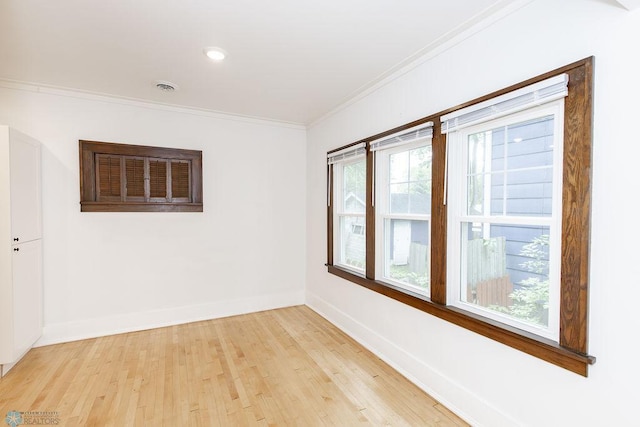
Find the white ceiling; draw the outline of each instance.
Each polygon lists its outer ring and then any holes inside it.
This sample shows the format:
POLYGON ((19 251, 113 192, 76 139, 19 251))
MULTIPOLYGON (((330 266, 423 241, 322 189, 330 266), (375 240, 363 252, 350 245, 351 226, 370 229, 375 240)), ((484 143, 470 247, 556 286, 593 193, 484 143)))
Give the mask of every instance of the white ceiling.
POLYGON ((0 79, 65 88, 307 125, 413 59, 483 18, 511 4, 513 0, 128 0, 1 0, 0 5, 0 79), (211 61, 202 53, 206 46, 220 46, 228 52, 228 57, 222 64, 211 61), (175 83, 180 88, 172 94, 155 89, 155 80, 165 80, 175 83))

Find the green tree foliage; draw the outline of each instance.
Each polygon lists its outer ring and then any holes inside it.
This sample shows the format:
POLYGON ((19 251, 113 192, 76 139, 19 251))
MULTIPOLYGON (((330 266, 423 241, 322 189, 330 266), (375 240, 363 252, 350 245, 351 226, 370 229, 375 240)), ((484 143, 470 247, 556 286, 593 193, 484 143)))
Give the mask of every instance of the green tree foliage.
POLYGON ((409 192, 416 194, 431 194, 432 184, 432 150, 431 146, 424 146, 410 152, 411 170, 411 174, 410 179, 412 183, 409 192))
POLYGON ((534 324, 547 325, 548 321, 549 295, 549 280, 548 275, 549 263, 548 259, 549 241, 549 235, 543 235, 533 239, 531 243, 524 245, 521 251, 521 255, 528 257, 529 259, 521 264, 522 267, 533 273, 546 277, 542 279, 538 276, 533 276, 526 279, 521 282, 522 287, 514 291, 511 295, 514 304, 510 307, 513 316, 534 324))
POLYGON ((544 326, 548 325, 549 293, 549 280, 548 275, 549 263, 548 259, 549 243, 549 235, 542 235, 536 238, 524 246, 519 254, 529 259, 519 265, 535 275, 523 280, 520 288, 513 291, 510 295, 512 303, 509 307, 504 307, 492 306, 491 308, 509 315, 515 318, 531 323, 544 326))

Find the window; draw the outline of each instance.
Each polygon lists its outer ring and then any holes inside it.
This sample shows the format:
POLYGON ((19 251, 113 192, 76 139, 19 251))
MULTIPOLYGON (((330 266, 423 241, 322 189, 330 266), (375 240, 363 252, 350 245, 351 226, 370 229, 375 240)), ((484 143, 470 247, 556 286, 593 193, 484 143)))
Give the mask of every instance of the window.
POLYGON ((338 222, 333 235, 335 260, 336 264, 360 272, 364 272, 366 261, 365 211, 366 201, 366 166, 364 146, 359 146, 328 155, 328 163, 333 172, 333 192, 335 196, 333 209, 334 217, 338 222))
POLYGON ((594 358, 588 354, 587 321, 590 202, 591 134, 593 58, 587 58, 508 88, 374 136, 329 153, 328 185, 328 272, 586 377, 594 358), (356 264, 346 259, 346 240, 362 231, 364 240, 359 247, 365 258, 356 264), (360 179, 356 188, 362 202, 355 211, 347 208, 347 195, 355 187, 350 185, 351 168, 357 168, 360 179), (346 152, 353 152, 356 146, 362 158, 338 158, 346 152), (429 129, 429 136, 409 136, 418 129, 429 129))
POLYGON ((371 150, 375 152, 376 181, 377 185, 376 202, 376 237, 378 258, 376 276, 379 280, 429 297, 431 186, 432 152, 431 148, 432 126, 430 122, 413 130, 371 142, 371 150))
POLYGON ((546 105, 460 130, 450 135, 449 220, 450 303, 454 306, 503 322, 523 330, 557 341, 559 336, 561 219, 563 101, 556 101, 551 105, 546 105))
POLYGON ((202 153, 198 151, 128 145, 86 141, 80 141, 81 169, 81 211, 183 211, 202 212, 202 153))

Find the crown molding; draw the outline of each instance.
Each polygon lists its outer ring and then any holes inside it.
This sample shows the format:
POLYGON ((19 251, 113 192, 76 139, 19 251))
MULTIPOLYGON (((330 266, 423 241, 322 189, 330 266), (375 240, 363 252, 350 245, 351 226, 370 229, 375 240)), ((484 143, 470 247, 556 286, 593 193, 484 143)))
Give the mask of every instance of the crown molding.
POLYGON ((0 88, 24 91, 93 101, 137 107, 183 114, 187 114, 224 120, 237 121, 255 124, 302 130, 307 130, 304 124, 281 121, 257 117, 238 115, 224 112, 150 101, 133 98, 129 98, 68 88, 59 87, 0 78, 0 88))

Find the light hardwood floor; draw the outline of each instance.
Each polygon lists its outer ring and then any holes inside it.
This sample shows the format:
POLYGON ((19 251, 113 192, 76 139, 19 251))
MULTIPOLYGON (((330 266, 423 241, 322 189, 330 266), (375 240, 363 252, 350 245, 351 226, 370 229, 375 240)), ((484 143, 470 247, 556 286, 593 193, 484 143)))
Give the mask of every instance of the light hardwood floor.
POLYGON ((0 420, 10 411, 55 411, 62 426, 105 426, 255 426, 288 425, 311 426, 349 426, 359 424, 403 426, 467 426, 464 422, 375 356, 306 306, 288 308, 37 348, 30 351, 21 362, 0 381, 0 420))

